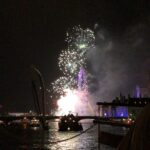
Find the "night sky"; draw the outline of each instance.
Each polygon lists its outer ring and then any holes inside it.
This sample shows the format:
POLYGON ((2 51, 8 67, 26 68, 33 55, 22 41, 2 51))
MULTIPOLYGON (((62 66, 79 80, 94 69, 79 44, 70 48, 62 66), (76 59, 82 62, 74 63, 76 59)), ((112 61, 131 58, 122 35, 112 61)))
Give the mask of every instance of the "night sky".
MULTIPOLYGON (((125 73, 123 74, 132 73, 131 81, 134 77, 134 73, 130 70, 130 66, 134 67, 136 71, 141 68, 145 68, 147 71, 150 63, 148 59, 150 55, 150 45, 148 40, 150 39, 150 2, 140 0, 135 2, 130 0, 112 0, 108 1, 104 0, 54 0, 18 1, 12 0, 6 1, 0 3, 0 49, 1 53, 0 58, 0 104, 3 105, 3 109, 7 111, 27 111, 33 108, 33 100, 31 86, 31 76, 30 69, 31 63, 38 67, 43 75, 47 87, 52 81, 53 81, 60 76, 60 72, 57 63, 58 56, 62 49, 66 49, 65 34, 68 28, 71 28, 76 25, 80 25, 85 28, 90 28, 97 33, 104 33, 106 41, 101 41, 101 39, 97 39, 99 48, 102 44, 102 49, 105 49, 105 44, 114 43, 113 51, 107 53, 109 61, 119 59, 121 58, 121 64, 125 62, 125 66, 127 72, 121 71, 125 73), (134 63, 132 66, 128 63, 134 61, 138 62, 136 68, 134 63), (94 28, 95 24, 99 25, 97 29, 94 28), (138 66, 144 61, 146 61, 142 66, 138 66), (131 60, 134 56, 135 60, 131 60), (127 56, 122 58, 122 55, 127 56), (134 55, 135 52, 138 55, 134 55)), ((142 78, 141 82, 142 84, 147 81, 143 82, 144 74, 148 74, 142 70, 143 74, 139 74, 135 82, 142 78)), ((102 68, 100 64, 97 70, 101 70, 105 72, 105 64, 102 68)), ((99 75, 103 79, 104 73, 99 75)), ((95 63, 102 63, 102 57, 101 60, 95 63)), ((117 67, 111 67, 111 69, 117 69, 117 67)), ((133 81, 130 87, 135 85, 133 81)), ((95 71, 98 77, 99 73, 95 71)), ((91 67, 94 63, 92 60, 91 67)), ((127 85, 125 90, 127 92, 127 85)), ((114 63, 120 63, 117 61, 114 63)), ((118 82, 119 78, 116 79, 118 82)), ((119 85, 116 90, 120 87, 119 85)))

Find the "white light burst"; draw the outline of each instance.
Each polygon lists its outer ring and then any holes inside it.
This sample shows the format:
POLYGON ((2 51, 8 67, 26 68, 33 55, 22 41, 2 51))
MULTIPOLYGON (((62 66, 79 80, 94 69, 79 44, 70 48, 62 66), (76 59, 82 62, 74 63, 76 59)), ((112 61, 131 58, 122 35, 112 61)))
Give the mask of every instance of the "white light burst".
POLYGON ((68 89, 66 89, 66 95, 65 96, 61 96, 57 103, 59 107, 59 110, 60 114, 58 115, 63 115, 60 113, 68 114, 71 110, 71 112, 75 112, 76 106, 79 100, 78 101, 79 97, 76 95, 75 91, 68 89))

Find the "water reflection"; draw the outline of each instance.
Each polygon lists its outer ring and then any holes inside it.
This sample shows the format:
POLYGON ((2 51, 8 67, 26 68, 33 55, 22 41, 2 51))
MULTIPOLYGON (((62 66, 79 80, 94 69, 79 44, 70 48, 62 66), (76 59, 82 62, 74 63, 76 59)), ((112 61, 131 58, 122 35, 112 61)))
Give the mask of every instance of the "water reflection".
MULTIPOLYGON (((13 129, 9 130, 11 129, 6 130, 5 128, 1 128, 0 131, 0 150, 18 149, 25 150, 33 149, 34 150, 85 150, 96 150, 98 146, 97 130, 97 126, 94 127, 87 132, 70 140, 68 140, 61 142, 63 140, 68 139, 81 133, 82 132, 58 132, 58 122, 50 122, 50 127, 49 131, 44 131, 36 127, 29 130, 24 130, 18 129, 20 130, 13 129), (55 142, 58 141, 60 142, 55 142)), ((86 122, 87 123, 82 123, 83 125, 84 130, 88 128, 92 125, 92 123, 86 122)), ((102 150, 113 150, 110 146, 101 145, 102 150)), ((110 127, 105 126, 107 127, 102 127, 105 129, 110 127)))

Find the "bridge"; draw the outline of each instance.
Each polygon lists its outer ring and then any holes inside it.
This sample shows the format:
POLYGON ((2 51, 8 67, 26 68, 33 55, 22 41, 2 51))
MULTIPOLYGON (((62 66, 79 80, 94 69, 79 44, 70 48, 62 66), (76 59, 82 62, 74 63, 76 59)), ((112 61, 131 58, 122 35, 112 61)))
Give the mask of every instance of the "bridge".
MULTIPOLYGON (((35 118, 41 120, 42 120, 43 116, 38 115, 30 116, 23 115, 19 116, 11 116, 7 115, 9 116, 0 116, 0 120, 8 122, 16 120, 21 120, 26 117, 26 118, 31 120, 31 119, 35 118)), ((97 116, 76 116, 76 119, 79 121, 85 119, 95 119, 93 120, 100 118, 97 116)), ((44 119, 47 120, 52 120, 59 119, 63 116, 55 116, 48 115, 44 116, 44 119)))
MULTIPOLYGON (((3 122, 8 122, 17 120, 21 120, 25 117, 30 120, 34 118, 41 120, 43 119, 43 116, 41 115, 36 115, 30 116, 32 115, 26 116, 28 115, 15 116, 11 116, 7 115, 9 116, 0 116, 0 120, 5 121, 3 122)), ((122 119, 127 117, 106 117, 92 116, 75 116, 78 121, 86 119, 101 120, 117 119, 122 119)), ((48 115, 44 116, 45 121, 46 120, 50 120, 61 119, 62 116, 55 116, 48 115)))

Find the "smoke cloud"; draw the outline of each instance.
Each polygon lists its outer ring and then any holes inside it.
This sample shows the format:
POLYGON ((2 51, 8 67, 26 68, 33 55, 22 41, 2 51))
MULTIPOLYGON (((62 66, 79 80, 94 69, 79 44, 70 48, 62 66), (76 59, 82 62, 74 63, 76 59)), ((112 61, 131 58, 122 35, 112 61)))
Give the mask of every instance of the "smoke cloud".
POLYGON ((136 25, 128 27, 122 34, 121 36, 114 36, 113 33, 109 34, 108 30, 100 29, 97 23, 95 26, 96 44, 95 48, 90 50, 88 54, 88 68, 90 73, 88 77, 89 83, 89 89, 92 95, 94 95, 96 101, 111 101, 117 96, 119 96, 120 92, 124 95, 128 95, 129 94, 133 95, 133 89, 138 85, 141 87, 148 87, 150 68, 150 46, 149 42, 150 36, 150 27, 149 29, 150 22, 146 23, 139 23, 136 25))

